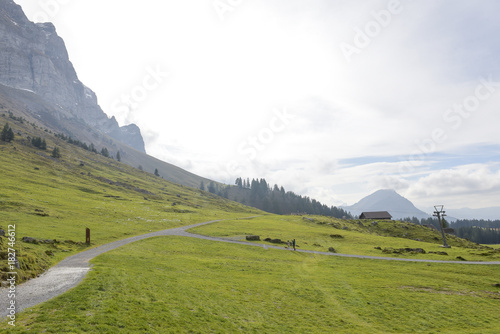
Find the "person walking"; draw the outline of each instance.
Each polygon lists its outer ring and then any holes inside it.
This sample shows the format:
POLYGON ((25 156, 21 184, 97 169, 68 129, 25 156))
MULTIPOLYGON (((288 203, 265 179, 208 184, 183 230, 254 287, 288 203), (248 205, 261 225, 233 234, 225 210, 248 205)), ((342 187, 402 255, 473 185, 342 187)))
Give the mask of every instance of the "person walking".
POLYGON ((287 240, 287 249, 290 249, 290 242, 291 241, 287 240))
POLYGON ((292 244, 293 242, 293 248, 295 252, 296 249, 296 242, 294 238, 293 240, 292 244))

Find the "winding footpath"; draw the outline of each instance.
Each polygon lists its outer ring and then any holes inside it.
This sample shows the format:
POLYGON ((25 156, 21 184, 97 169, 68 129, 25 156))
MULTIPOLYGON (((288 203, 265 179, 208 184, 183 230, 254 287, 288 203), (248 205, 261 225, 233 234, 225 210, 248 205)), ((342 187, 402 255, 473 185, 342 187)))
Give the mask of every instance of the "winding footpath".
MULTIPOLYGON (((130 243, 149 238, 161 236, 181 236, 221 242, 232 243, 256 247, 286 250, 282 247, 221 238, 198 235, 187 232, 187 230, 196 227, 221 221, 223 220, 214 220, 197 224, 150 233, 120 240, 81 252, 65 259, 60 262, 38 278, 30 280, 20 285, 16 286, 16 313, 25 309, 49 300, 61 294, 78 285, 83 279, 91 268, 89 261, 98 256, 104 253, 130 243)), ((500 265, 500 261, 484 262, 473 262, 429 260, 382 257, 355 255, 333 253, 303 250, 298 250, 295 252, 316 254, 330 256, 380 260, 414 262, 457 264, 482 265, 500 265)), ((6 317, 8 313, 9 300, 8 295, 8 289, 4 288, 0 290, 0 317, 6 317)))

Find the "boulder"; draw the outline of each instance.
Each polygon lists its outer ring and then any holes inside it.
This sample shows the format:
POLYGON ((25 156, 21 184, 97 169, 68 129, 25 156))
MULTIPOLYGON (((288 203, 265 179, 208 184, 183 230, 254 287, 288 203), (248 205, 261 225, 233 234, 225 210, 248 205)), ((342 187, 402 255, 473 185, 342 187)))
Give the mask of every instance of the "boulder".
POLYGON ((22 240, 23 242, 28 243, 37 244, 39 243, 37 239, 30 237, 23 237, 22 240))

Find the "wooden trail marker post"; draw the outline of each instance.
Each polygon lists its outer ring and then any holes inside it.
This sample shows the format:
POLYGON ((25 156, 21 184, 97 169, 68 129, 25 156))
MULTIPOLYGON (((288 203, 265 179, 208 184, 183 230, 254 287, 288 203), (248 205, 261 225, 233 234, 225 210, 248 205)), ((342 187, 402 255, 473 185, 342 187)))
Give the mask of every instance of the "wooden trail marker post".
POLYGON ((88 228, 86 228, 86 244, 89 245, 90 245, 90 229, 88 228))

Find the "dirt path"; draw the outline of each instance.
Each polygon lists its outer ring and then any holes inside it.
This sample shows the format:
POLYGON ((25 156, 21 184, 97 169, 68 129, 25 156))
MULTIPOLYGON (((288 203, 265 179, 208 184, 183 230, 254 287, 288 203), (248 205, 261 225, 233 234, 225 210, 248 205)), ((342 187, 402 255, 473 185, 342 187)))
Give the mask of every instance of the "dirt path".
MULTIPOLYGON (((16 287, 16 311, 19 312, 25 309, 49 300, 61 294, 78 285, 86 275, 91 268, 89 261, 99 255, 127 244, 152 237, 165 236, 182 236, 214 241, 231 243, 263 248, 268 249, 275 249, 286 250, 282 247, 276 246, 259 244, 222 238, 212 237, 194 234, 187 232, 188 229, 220 221, 222 220, 215 220, 197 224, 150 233, 117 241, 107 244, 76 254, 65 259, 50 269, 44 274, 37 278, 26 282, 16 287)), ((436 263, 459 264, 482 265, 500 265, 500 261, 490 262, 467 262, 411 259, 353 255, 303 250, 297 250, 298 253, 308 253, 331 256, 337 256, 355 258, 380 260, 414 262, 436 263)), ((0 317, 4 317, 8 315, 7 307, 10 300, 8 298, 8 289, 0 289, 0 317)))
MULTIPOLYGON (((104 253, 130 243, 153 237, 162 236, 167 236, 184 235, 186 229, 187 229, 219 221, 215 220, 183 227, 154 232, 117 241, 84 251, 69 257, 63 260, 39 277, 28 281, 20 285, 16 286, 16 311, 18 312, 51 299, 61 294, 78 285, 86 275, 91 268, 89 261, 98 256, 104 253)), ((10 300, 8 297, 8 289, 4 288, 0 290, 0 317, 6 317, 8 314, 8 309, 10 300)))

